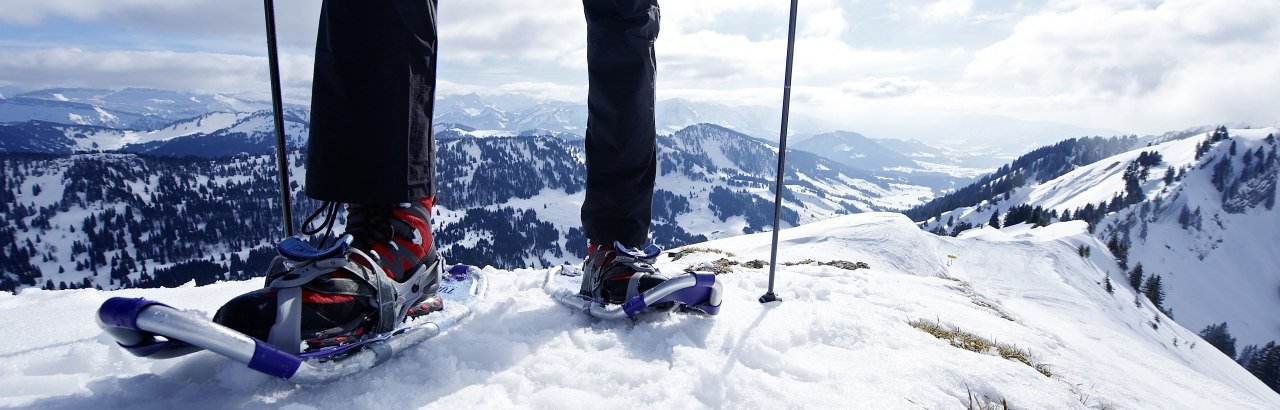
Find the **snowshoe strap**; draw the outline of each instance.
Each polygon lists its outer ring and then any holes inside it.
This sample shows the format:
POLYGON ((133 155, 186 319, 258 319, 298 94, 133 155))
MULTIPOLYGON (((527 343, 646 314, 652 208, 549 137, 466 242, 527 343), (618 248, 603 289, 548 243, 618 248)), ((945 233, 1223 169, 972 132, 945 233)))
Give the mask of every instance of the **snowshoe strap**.
POLYGON ((267 342, 287 353, 297 354, 301 352, 301 314, 302 302, 301 297, 302 285, 312 280, 329 273, 347 263, 345 259, 328 258, 321 260, 307 260, 292 268, 288 268, 288 263, 281 261, 273 264, 268 276, 268 287, 276 290, 276 321, 269 330, 267 342))
POLYGON ((301 288, 296 286, 279 289, 277 293, 277 304, 276 321, 269 330, 267 342, 287 353, 296 354, 301 353, 301 288))
POLYGON ((395 329, 397 325, 398 311, 397 313, 398 300, 405 296, 400 295, 394 281, 383 273, 377 260, 355 247, 348 249, 348 255, 344 269, 358 279, 372 286, 375 291, 370 303, 377 308, 379 316, 379 325, 375 332, 380 333, 391 331, 395 329), (357 256, 364 259, 372 268, 367 268, 353 260, 357 256))
POLYGON ((368 268, 354 261, 355 257, 363 258, 370 266, 379 267, 378 261, 358 249, 352 247, 346 249, 345 255, 316 260, 307 260, 290 267, 290 263, 277 260, 268 275, 268 287, 277 290, 276 320, 268 334, 268 343, 294 355, 301 351, 301 296, 303 287, 316 287, 312 282, 320 278, 324 282, 322 290, 327 293, 338 293, 367 298, 370 304, 378 308, 379 318, 377 333, 393 330, 396 326, 398 293, 393 281, 378 270, 368 268), (346 271, 356 279, 328 278, 323 276, 338 270, 346 271), (370 295, 359 290, 365 287, 362 282, 375 291, 370 295))

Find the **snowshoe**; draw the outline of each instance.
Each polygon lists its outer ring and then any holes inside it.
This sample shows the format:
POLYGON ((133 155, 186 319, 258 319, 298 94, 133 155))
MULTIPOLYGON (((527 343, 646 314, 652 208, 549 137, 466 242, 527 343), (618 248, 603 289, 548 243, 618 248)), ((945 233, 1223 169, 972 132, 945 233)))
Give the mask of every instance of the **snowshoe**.
POLYGON ((647 313, 669 311, 688 311, 713 315, 718 314, 721 303, 722 287, 713 273, 686 273, 669 278, 660 274, 652 265, 661 249, 653 245, 643 250, 626 247, 616 241, 612 247, 593 245, 582 269, 567 264, 549 270, 543 287, 558 302, 601 319, 613 319, 630 318, 647 313))
MULTIPOLYGON (((433 332, 416 332, 422 335, 435 333, 469 314, 468 304, 483 293, 483 281, 478 270, 461 265, 452 268, 450 291, 440 295, 442 266, 431 239, 429 221, 433 198, 426 198, 415 203, 389 206, 348 205, 348 231, 334 245, 319 249, 298 238, 289 238, 277 245, 278 256, 268 271, 266 288, 234 298, 215 314, 213 324, 200 324, 201 331, 222 334, 233 332, 254 342, 255 349, 284 355, 329 360, 377 345, 418 325, 413 319, 425 316, 433 332), (451 309, 449 301, 463 302, 461 309, 451 309), (468 290, 453 295, 460 286, 468 290)), ((177 346, 186 343, 227 354, 206 344, 211 340, 235 344, 221 338, 207 339, 206 334, 173 334, 172 323, 162 322, 159 329, 140 329, 137 317, 150 310, 172 310, 166 306, 143 300, 112 300, 99 309, 101 324, 133 353, 151 357, 180 355, 177 346), (187 339, 205 340, 205 345, 187 339), (169 340, 154 339, 157 334, 169 340)), ((328 212, 321 227, 303 232, 309 234, 330 231, 338 204, 327 203, 308 218, 308 226, 323 210, 328 212)), ((295 375, 269 372, 253 364, 253 357, 228 356, 249 364, 251 368, 291 379, 295 375)), ((428 336, 406 339, 419 341, 428 336)))
POLYGON ((263 340, 236 331, 210 320, 198 313, 180 310, 159 302, 138 298, 110 298, 99 308, 97 318, 99 326, 127 351, 137 356, 155 359, 174 358, 205 349, 245 364, 251 369, 297 383, 315 383, 331 381, 377 366, 405 350, 452 328, 468 318, 474 305, 483 299, 487 291, 487 280, 477 268, 466 265, 454 265, 442 279, 437 296, 441 305, 386 332, 370 335, 350 342, 318 345, 303 353, 291 353, 263 340))

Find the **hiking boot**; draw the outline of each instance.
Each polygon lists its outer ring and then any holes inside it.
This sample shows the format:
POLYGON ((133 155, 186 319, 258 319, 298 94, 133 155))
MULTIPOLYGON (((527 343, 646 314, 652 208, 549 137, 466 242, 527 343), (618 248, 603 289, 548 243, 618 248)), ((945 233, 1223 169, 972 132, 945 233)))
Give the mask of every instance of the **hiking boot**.
MULTIPOLYGON (((430 197, 410 203, 394 205, 367 205, 351 204, 347 206, 347 232, 351 249, 335 250, 334 257, 347 259, 346 265, 328 273, 323 273, 301 285, 300 336, 310 349, 349 343, 386 331, 389 323, 393 325, 407 319, 443 309, 442 301, 435 296, 439 283, 439 259, 430 231, 430 219, 434 198, 430 197), (378 305, 378 285, 365 280, 371 276, 379 274, 413 290, 405 293, 417 295, 416 300, 405 309, 396 309, 394 321, 383 320, 378 305), (351 272, 362 269, 366 272, 351 272)), ((277 321, 277 289, 270 287, 270 283, 291 273, 290 260, 285 255, 274 260, 267 279, 269 287, 242 295, 231 300, 215 314, 214 321, 259 340, 268 340, 272 327, 277 321)), ((329 212, 322 227, 305 233, 316 233, 323 229, 331 229, 337 204, 325 204, 329 212)), ((312 261, 293 259, 293 266, 301 266, 312 261)), ((319 210, 308 221, 319 215, 319 210)))
POLYGON ((583 267, 583 279, 580 294, 608 304, 620 304, 632 297, 650 289, 669 279, 661 274, 653 264, 661 249, 653 245, 644 251, 634 248, 628 248, 617 242, 611 245, 605 245, 593 242, 588 247, 588 255, 583 267))

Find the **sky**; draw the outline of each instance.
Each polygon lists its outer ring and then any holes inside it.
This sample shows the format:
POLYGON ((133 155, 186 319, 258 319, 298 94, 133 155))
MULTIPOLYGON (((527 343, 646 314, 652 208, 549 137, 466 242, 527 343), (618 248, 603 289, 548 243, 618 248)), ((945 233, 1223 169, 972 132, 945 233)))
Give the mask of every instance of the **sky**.
MULTIPOLYGON (((1280 106, 1274 98, 1280 78, 1280 0, 1056 0, 1022 1, 925 0, 916 1, 800 0, 792 110, 874 136, 909 137, 929 127, 979 126, 990 115, 1147 135, 1207 124, 1234 123, 1270 126, 1280 121, 1280 106)), ((0 87, 33 88, 55 86, 121 87, 132 86, 229 94, 262 99, 269 97, 261 3, 235 4, 214 0, 0 0, 0 87)), ((514 93, 559 100, 584 101, 586 93, 585 24, 579 0, 442 0, 439 9, 439 88, 441 93, 514 93)), ((783 0, 664 0, 658 44, 658 99, 682 98, 736 105, 781 105, 789 3, 783 0)), ((307 103, 320 0, 280 0, 276 3, 286 100, 307 103)))

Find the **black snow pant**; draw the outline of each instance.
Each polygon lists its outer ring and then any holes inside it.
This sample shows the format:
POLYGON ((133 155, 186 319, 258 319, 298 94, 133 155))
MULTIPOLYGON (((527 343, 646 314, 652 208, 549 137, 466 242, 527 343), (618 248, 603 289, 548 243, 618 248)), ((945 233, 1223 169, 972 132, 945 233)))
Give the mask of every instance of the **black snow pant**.
MULTIPOLYGON (((352 0, 325 0, 322 9, 316 55, 307 172, 307 195, 315 199, 353 203, 397 203, 434 195, 434 146, 431 131, 436 65, 436 17, 434 0, 387 0, 383 2, 359 2, 352 0)), ((659 12, 657 0, 583 0, 588 29, 588 121, 585 141, 587 169, 586 197, 580 214, 587 239, 600 243, 618 242, 637 247, 647 241, 656 168, 655 89, 656 64, 653 43, 658 34, 659 12)))

